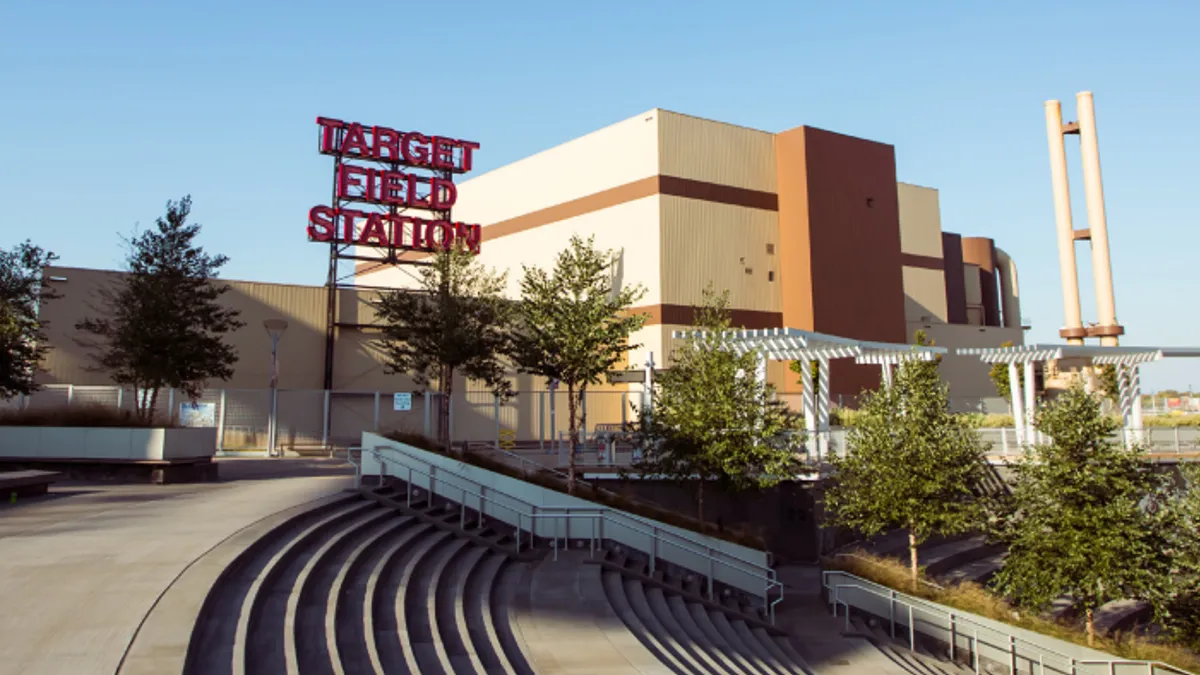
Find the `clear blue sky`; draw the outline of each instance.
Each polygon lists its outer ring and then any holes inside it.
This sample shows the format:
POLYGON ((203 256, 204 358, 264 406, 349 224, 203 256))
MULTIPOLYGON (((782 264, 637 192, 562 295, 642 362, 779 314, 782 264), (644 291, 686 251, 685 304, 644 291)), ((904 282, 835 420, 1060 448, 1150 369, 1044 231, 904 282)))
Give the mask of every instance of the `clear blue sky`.
MULTIPOLYGON (((1043 112, 1043 101, 1058 97, 1073 120, 1076 91, 1095 92, 1118 307, 1128 344, 1200 345, 1200 314, 1196 306, 1200 137, 1200 4, 1194 0, 1131 2, 665 2, 246 2, 8 2, 0 12, 0 121, 4 125, 0 193, 5 212, 0 247, 28 238, 60 254, 62 265, 111 268, 123 259, 117 235, 152 223, 167 201, 191 192, 207 248, 230 255, 226 278, 317 284, 323 281, 326 249, 305 241, 306 210, 328 198, 331 162, 314 149, 317 114, 480 140, 478 170, 486 171, 654 107, 775 131, 808 124, 895 145, 899 180, 939 188, 944 229, 992 237, 1019 262, 1024 315, 1033 323, 1030 340, 1053 341, 1063 320, 1043 112)), ((1200 362, 1151 365, 1143 377, 1152 388, 1200 386, 1200 362)), ((1086 223, 1074 138, 1068 139, 1077 225, 1086 223)), ((1081 263, 1085 320, 1095 320, 1090 267, 1081 263)))

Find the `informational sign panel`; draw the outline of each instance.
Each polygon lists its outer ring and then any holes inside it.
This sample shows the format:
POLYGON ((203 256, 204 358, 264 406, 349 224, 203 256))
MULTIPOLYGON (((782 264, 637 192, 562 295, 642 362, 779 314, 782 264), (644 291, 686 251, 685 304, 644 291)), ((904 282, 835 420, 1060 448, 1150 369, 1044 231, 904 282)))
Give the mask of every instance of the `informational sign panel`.
POLYGON ((646 374, 645 370, 627 370, 625 371, 608 371, 607 378, 609 384, 628 383, 644 383, 646 374))
POLYGON ((394 393, 393 398, 393 407, 394 411, 412 411, 412 394, 408 392, 404 392, 402 393, 394 393))
POLYGON ((186 402, 179 405, 179 422, 181 426, 188 427, 216 427, 216 406, 212 403, 194 403, 186 402))

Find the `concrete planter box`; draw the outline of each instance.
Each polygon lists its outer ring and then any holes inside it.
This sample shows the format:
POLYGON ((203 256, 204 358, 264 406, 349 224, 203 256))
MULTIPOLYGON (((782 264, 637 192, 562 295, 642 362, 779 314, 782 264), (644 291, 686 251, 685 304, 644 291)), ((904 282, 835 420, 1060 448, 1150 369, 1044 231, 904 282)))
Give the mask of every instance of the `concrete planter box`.
POLYGON ((164 461, 210 458, 215 454, 217 434, 216 428, 124 428, 0 426, 0 457, 8 459, 26 459, 32 461, 49 461, 68 460, 101 462, 164 461))

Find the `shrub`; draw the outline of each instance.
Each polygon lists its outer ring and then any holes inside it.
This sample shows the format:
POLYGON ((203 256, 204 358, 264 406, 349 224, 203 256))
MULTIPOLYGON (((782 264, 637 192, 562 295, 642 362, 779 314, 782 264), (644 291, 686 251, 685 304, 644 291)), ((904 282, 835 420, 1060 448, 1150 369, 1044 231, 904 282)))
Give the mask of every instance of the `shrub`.
MULTIPOLYGON (((593 484, 577 481, 573 496, 692 531, 748 547, 765 550, 765 540, 762 534, 729 527, 721 528, 676 511, 623 494, 599 487, 593 484)), ((480 468, 523 480, 557 492, 567 494, 567 480, 561 476, 549 471, 528 472, 487 453, 469 449, 465 451, 449 454, 433 440, 414 432, 395 430, 382 435, 387 438, 424 450, 452 458, 480 468)))
MULTIPOLYGON (((908 566, 898 559, 875 555, 859 550, 826 558, 822 561, 824 568, 841 570, 896 590, 947 606, 1083 646, 1087 646, 1087 635, 1080 624, 1055 621, 1020 611, 997 594, 975 583, 965 582, 941 586, 926 578, 922 569, 921 582, 916 592, 912 591, 908 566)), ((1151 641, 1131 634, 1117 634, 1107 637, 1098 637, 1093 647, 1126 659, 1164 662, 1183 669, 1200 670, 1200 656, 1179 645, 1151 641)))
POLYGON ((47 408, 36 408, 8 411, 0 411, 0 426, 78 427, 131 428, 172 428, 178 426, 174 419, 169 421, 157 419, 153 422, 141 419, 129 410, 121 410, 100 404, 85 404, 47 408))
POLYGON ((1173 412, 1166 415, 1156 416, 1147 416, 1143 418, 1143 424, 1147 427, 1200 427, 1200 414, 1191 414, 1185 413, 1173 412))

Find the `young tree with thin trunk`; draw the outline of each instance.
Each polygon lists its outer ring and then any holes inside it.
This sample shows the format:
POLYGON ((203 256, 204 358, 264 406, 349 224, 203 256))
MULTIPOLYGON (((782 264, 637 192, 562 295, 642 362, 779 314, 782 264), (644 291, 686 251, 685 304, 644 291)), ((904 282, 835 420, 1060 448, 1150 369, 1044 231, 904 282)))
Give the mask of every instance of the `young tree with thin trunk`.
POLYGON ((1165 574, 1156 574, 1157 582, 1146 596, 1154 608, 1157 622, 1164 627, 1174 640, 1194 650, 1200 650, 1200 466, 1181 463, 1178 467, 1181 480, 1158 504, 1159 508, 1154 511, 1155 529, 1161 539, 1158 547, 1169 566, 1165 574))
POLYGON ((439 408, 439 438, 448 452, 451 446, 450 411, 455 374, 485 383, 495 395, 506 398, 512 394, 512 386, 506 375, 504 357, 509 348, 512 303, 503 298, 506 276, 487 269, 459 242, 450 248, 436 251, 429 266, 421 269, 419 290, 396 290, 383 293, 373 304, 379 322, 384 325, 380 346, 385 358, 387 373, 410 374, 419 386, 426 387, 436 381, 441 400, 439 408))
POLYGON ((703 331, 684 340, 672 356, 672 366, 655 379, 654 410, 642 412, 636 431, 644 450, 643 458, 634 468, 642 474, 664 475, 673 480, 693 484, 696 501, 696 517, 704 522, 705 485, 710 483, 725 492, 770 487, 794 476, 799 468, 795 449, 803 440, 801 419, 774 398, 773 386, 756 378, 757 353, 737 354, 722 342, 722 334, 730 328, 731 316, 727 291, 717 296, 710 287, 704 291, 704 305, 696 311, 695 330, 703 331))
POLYGON ((29 395, 37 389, 35 377, 47 349, 45 333, 46 323, 39 316, 40 305, 59 296, 51 287, 44 284, 43 268, 53 263, 57 256, 26 241, 9 250, 0 250, 0 401, 20 394, 29 395))
POLYGON ((199 398, 208 380, 231 378, 238 356, 235 349, 223 341, 226 334, 243 326, 237 311, 221 305, 220 298, 230 287, 214 281, 228 257, 208 254, 194 242, 202 226, 186 223, 192 206, 189 195, 177 202, 168 201, 166 215, 157 219, 155 227, 127 240, 126 272, 112 286, 96 289, 103 306, 96 308, 100 315, 79 322, 75 327, 87 335, 78 342, 92 350, 97 369, 108 373, 113 381, 144 393, 137 397, 137 416, 145 422, 153 421, 158 395, 163 388, 179 389, 193 402, 199 398))
POLYGON ((623 286, 617 282, 615 272, 618 259, 611 251, 599 251, 594 246, 594 239, 572 236, 569 246, 558 254, 554 268, 548 272, 539 268, 524 267, 521 301, 517 308, 518 318, 512 353, 520 371, 557 381, 567 388, 570 442, 568 469, 568 491, 573 493, 576 479, 576 454, 579 443, 580 413, 583 393, 588 385, 599 384, 606 373, 623 360, 628 352, 638 346, 629 344, 630 335, 643 326, 646 318, 644 314, 631 314, 628 308, 645 294, 644 288, 623 286))
POLYGON ((1021 462, 1013 466, 1016 478, 1011 498, 1011 510, 996 537, 1010 546, 1007 559, 995 578, 996 587, 1019 604, 1038 611, 1057 599, 1066 597, 1085 617, 1089 645, 1095 640, 1094 611, 1109 600, 1142 596, 1154 588, 1155 579, 1165 573, 1152 511, 1145 500, 1161 491, 1162 483, 1140 450, 1129 450, 1109 440, 1119 423, 1101 413, 1098 401, 1077 384, 1038 412, 1036 425, 1052 442, 1032 448, 1021 462))
MULTIPOLYGON (((983 442, 961 417, 949 411, 947 386, 940 379, 937 361, 908 361, 900 364, 891 387, 884 386, 873 392, 865 392, 860 417, 848 435, 846 456, 831 456, 832 476, 826 490, 826 506, 834 522, 870 536, 895 528, 907 530, 912 584, 915 590, 919 579, 918 546, 932 536, 964 533, 982 525, 984 509, 980 493, 986 470, 983 442)), ((925 344, 924 334, 918 332, 917 344, 925 344)))

